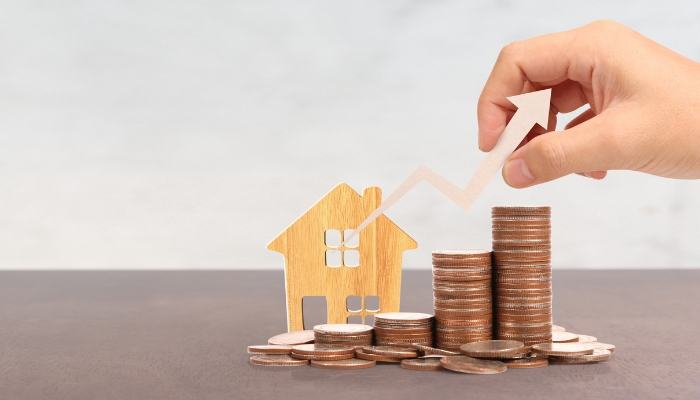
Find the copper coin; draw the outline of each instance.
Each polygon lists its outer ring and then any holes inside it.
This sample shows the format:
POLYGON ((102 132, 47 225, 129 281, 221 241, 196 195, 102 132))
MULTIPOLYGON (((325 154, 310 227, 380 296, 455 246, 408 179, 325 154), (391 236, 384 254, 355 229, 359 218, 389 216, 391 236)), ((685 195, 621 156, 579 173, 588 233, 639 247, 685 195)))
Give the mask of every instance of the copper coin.
POLYGON ((615 345, 597 342, 588 342, 584 344, 591 346, 595 349, 607 350, 614 354, 615 350, 615 345))
POLYGON ((374 315, 375 321, 383 321, 395 323, 408 322, 428 322, 433 320, 433 315, 422 313, 398 312, 391 313, 382 313, 374 315))
POLYGON ((482 360, 465 356, 448 356, 441 359, 442 366, 447 369, 458 372, 478 374, 492 374, 504 372, 507 368, 505 364, 499 361, 487 360, 482 360))
POLYGON ((324 324, 315 326, 314 327, 313 331, 319 333, 326 335, 357 335, 368 334, 373 331, 373 327, 368 325, 356 324, 324 324))
POLYGON ((355 356, 353 348, 353 354, 332 355, 312 354, 300 354, 293 352, 289 355, 292 357, 297 359, 312 360, 324 360, 328 361, 335 360, 340 360, 352 358, 355 356))
POLYGON ((407 346, 416 350, 422 351, 427 354, 448 355, 446 356, 453 355, 460 355, 460 354, 457 350, 457 352, 448 351, 435 348, 428 346, 421 345, 415 344, 408 344, 407 346))
POLYGON ((274 336, 268 340, 268 345, 291 345, 308 344, 314 342, 314 330, 305 330, 303 331, 295 331, 281 334, 274 336))
POLYGON ((322 341, 331 342, 353 342, 365 340, 372 340, 373 335, 365 336, 337 336, 329 335, 316 335, 316 342, 322 341))
POLYGON ((592 343, 597 342, 597 338, 592 336, 586 335, 578 335, 579 340, 578 341, 578 342, 583 343, 592 343))
POLYGON ((589 344, 571 343, 544 343, 531 346, 531 352, 548 355, 563 355, 586 354, 592 354, 595 348, 589 344))
POLYGON ((438 279, 442 281, 466 282, 473 281, 481 281, 485 279, 491 279, 491 273, 490 271, 487 273, 480 274, 462 275, 457 274, 441 275, 433 274, 434 279, 438 279))
POLYGON ((565 332, 566 330, 565 328, 557 325, 552 325, 552 330, 553 332, 557 331, 561 332, 565 332))
POLYGON ((358 369, 372 367, 376 365, 376 362, 367 360, 358 359, 352 358, 354 359, 349 359, 334 361, 327 361, 315 360, 311 361, 311 366, 319 368, 332 369, 358 369))
POLYGON ((355 357, 365 360, 379 361, 390 362, 395 362, 399 363, 404 358, 398 357, 392 357, 374 354, 368 353, 362 348, 358 348, 355 353, 355 357))
POLYGON ((287 354, 291 353, 292 346, 280 345, 254 345, 247 348, 248 353, 261 354, 287 354))
POLYGON ((480 358, 489 358, 509 355, 523 352, 524 345, 521 342, 509 340, 491 340, 474 343, 466 344, 460 347, 460 351, 463 355, 480 358))
POLYGON ((491 251, 484 249, 443 249, 439 250, 435 250, 431 253, 433 257, 476 257, 490 257, 491 251))
POLYGON ((251 364, 269 366, 294 366, 305 365, 310 362, 307 360, 302 360, 293 358, 288 355, 274 355, 261 354, 250 357, 251 364))
POLYGON ((413 370, 419 370, 430 371, 443 370, 443 368, 439 358, 424 358, 422 359, 405 359, 401 361, 400 366, 403 368, 413 370))
POLYGON ((374 328, 374 335, 381 335, 389 333, 425 333, 432 332, 433 330, 432 326, 430 326, 423 328, 396 329, 387 328, 383 328, 376 326, 374 328))
POLYGON ((549 362, 553 364, 580 364, 596 362, 604 361, 610 359, 612 354, 610 351, 602 349, 594 349, 593 353, 586 355, 564 356, 549 356, 549 362))
POLYGON ((409 343, 430 344, 432 343, 432 339, 419 339, 421 340, 415 339, 378 339, 374 341, 376 345, 399 345, 403 346, 409 343))
POLYGON ((414 358, 418 357, 418 352, 414 349, 409 347, 387 346, 368 346, 363 348, 363 352, 367 353, 387 356, 391 357, 408 358, 414 358))
POLYGON ((579 340, 579 336, 573 333, 569 332, 552 332, 552 342, 555 343, 561 343, 578 342, 579 340))
POLYGON ((301 354, 314 355, 333 355, 354 354, 354 348, 347 346, 339 345, 317 344, 305 344, 303 345, 298 345, 293 347, 292 350, 293 353, 301 354))
POLYGON ((549 363, 547 358, 541 357, 530 357, 526 358, 510 360, 505 360, 503 361, 509 369, 512 368, 534 368, 547 366, 549 363))
POLYGON ((371 345, 373 341, 374 340, 352 341, 326 341, 319 339, 315 341, 317 344, 338 345, 354 347, 358 346, 371 345))

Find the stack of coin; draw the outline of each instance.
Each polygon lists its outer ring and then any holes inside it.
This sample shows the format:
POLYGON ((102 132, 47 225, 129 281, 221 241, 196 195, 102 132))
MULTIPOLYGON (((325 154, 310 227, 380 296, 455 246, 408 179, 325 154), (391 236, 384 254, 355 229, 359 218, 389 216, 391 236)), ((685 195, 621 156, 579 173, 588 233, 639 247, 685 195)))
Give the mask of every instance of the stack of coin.
POLYGON ((373 326, 357 324, 324 324, 314 326, 314 343, 318 344, 337 345, 357 347, 369 345, 373 344, 373 326))
POLYGON ((492 207, 494 278, 495 331, 497 339, 522 341, 526 346, 551 342, 552 332, 551 243, 551 207, 492 207))
POLYGON ((433 340, 433 315, 421 313, 397 312, 393 313, 382 313, 374 315, 374 325, 375 341, 378 346, 401 346, 409 344, 416 344, 432 346, 433 340))
POLYGON ((434 308, 436 325, 436 344, 438 348, 458 352, 461 345, 473 342, 492 339, 492 311, 491 252, 487 250, 437 250, 432 252, 433 273, 434 308))

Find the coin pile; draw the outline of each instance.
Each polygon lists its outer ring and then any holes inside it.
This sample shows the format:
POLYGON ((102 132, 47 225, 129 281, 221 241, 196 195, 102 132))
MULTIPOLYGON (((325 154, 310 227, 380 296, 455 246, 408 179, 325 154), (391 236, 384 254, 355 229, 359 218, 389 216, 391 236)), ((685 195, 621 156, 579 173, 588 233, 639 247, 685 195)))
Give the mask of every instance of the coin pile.
POLYGON ((473 342, 492 339, 492 313, 491 252, 487 250, 437 250, 432 252, 433 274, 434 308, 436 327, 436 346, 441 349, 458 352, 460 345, 473 342))
POLYGON ((492 207, 492 214, 494 275, 495 335, 497 339, 522 341, 526 346, 551 342, 552 333, 551 238, 551 207, 492 207))
POLYGON ((313 330, 314 334, 314 343, 319 344, 356 347, 368 345, 372 345, 373 339, 373 330, 372 326, 359 324, 325 324, 314 326, 313 330))
POLYGON ((374 315, 374 325, 375 341, 378 346, 388 345, 389 346, 403 346, 409 344, 415 344, 432 346, 433 340, 433 324, 434 318, 431 314, 402 312, 394 312, 392 313, 382 313, 374 315))

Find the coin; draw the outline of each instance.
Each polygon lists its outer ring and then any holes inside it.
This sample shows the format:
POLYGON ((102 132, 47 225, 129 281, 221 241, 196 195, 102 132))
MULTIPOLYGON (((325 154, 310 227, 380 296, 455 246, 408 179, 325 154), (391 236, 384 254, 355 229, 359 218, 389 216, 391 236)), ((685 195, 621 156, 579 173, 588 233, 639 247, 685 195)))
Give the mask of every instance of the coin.
POLYGON ((356 324, 323 324, 314 326, 313 331, 325 335, 356 335, 369 334, 373 331, 373 327, 368 325, 356 324))
POLYGON ((250 362, 255 365, 274 366, 296 366, 309 364, 309 360, 302 360, 293 358, 288 355, 274 355, 261 354, 250 357, 250 362))
POLYGON ((557 331, 561 332, 565 332, 566 330, 565 328, 557 325, 552 325, 552 330, 553 332, 557 331))
POLYGON ((416 328, 398 329, 386 328, 375 326, 375 334, 381 335, 386 334, 390 334, 413 333, 428 333, 432 332, 432 327, 430 325, 424 328, 416 328))
POLYGON ((386 322, 428 322, 433 320, 433 315, 421 313, 397 312, 391 313, 382 313, 374 315, 375 321, 386 322))
POLYGON ((579 340, 579 336, 573 333, 569 332, 552 332, 552 342, 555 343, 559 343, 578 342, 579 340))
POLYGON ((439 358, 424 358, 420 359, 405 359, 401 361, 400 365, 402 368, 414 370, 427 370, 429 371, 444 370, 439 358))
POLYGON ((303 331, 295 331, 281 334, 274 336, 268 340, 268 345, 291 345, 308 344, 314 342, 314 330, 305 330, 303 331))
POLYGON ((400 362, 404 358, 398 357, 393 357, 374 354, 368 353, 363 348, 359 348, 355 350, 355 357, 360 359, 376 361, 393 362, 400 362))
POLYGON ((600 349, 607 350, 614 354, 615 350, 615 345, 597 342, 588 342, 584 344, 591 346, 595 349, 600 349))
POLYGON ((368 346, 363 348, 363 352, 367 353, 380 355, 392 357, 407 358, 414 358, 418 357, 418 353, 415 349, 407 347, 389 346, 368 346))
POLYGON ((549 364, 548 359, 543 357, 530 357, 526 358, 510 360, 505 360, 503 361, 509 369, 514 368, 534 368, 546 366, 549 364))
POLYGON ((456 352, 443 350, 427 346, 415 344, 408 344, 407 346, 414 349, 425 352, 427 354, 433 354, 450 356, 451 355, 461 355, 458 351, 456 352))
POLYGON ((503 362, 490 360, 483 360, 465 356, 445 356, 440 361, 442 366, 447 369, 458 372, 478 374, 492 374, 504 372, 507 368, 503 362))
POLYGON ((254 345, 247 348, 248 353, 263 354, 287 354, 291 353, 292 346, 280 345, 254 345))
POLYGON ((488 358, 511 355, 523 352, 524 346, 522 342, 510 340, 489 340, 473 343, 465 344, 460 347, 460 351, 463 355, 480 358, 488 358))
POLYGON ((347 359, 355 357, 354 350, 353 348, 353 353, 351 354, 332 355, 314 354, 303 354, 292 352, 290 356, 297 359, 312 360, 328 360, 326 361, 335 360, 340 360, 347 359))
POLYGON ((592 354, 595 348, 589 344, 571 343, 542 343, 531 346, 531 352, 548 355, 562 355, 585 354, 592 354))
POLYGON ((578 342, 585 343, 592 343, 597 342, 597 338, 592 336, 586 335, 578 335, 579 340, 578 341, 578 342))
POLYGON ((594 349, 593 354, 559 356, 549 355, 549 362, 553 364, 555 363, 562 364, 580 364, 604 361, 610 359, 612 354, 610 351, 602 349, 594 349))
POLYGON ((346 360, 331 361, 327 361, 315 360, 311 361, 311 366, 319 368, 334 369, 358 369, 371 367, 376 365, 375 361, 364 360, 360 359, 344 359, 346 360))
POLYGON ((318 344, 306 344, 302 345, 298 345, 291 348, 293 353, 310 355, 333 355, 354 354, 354 348, 349 346, 338 345, 318 344))

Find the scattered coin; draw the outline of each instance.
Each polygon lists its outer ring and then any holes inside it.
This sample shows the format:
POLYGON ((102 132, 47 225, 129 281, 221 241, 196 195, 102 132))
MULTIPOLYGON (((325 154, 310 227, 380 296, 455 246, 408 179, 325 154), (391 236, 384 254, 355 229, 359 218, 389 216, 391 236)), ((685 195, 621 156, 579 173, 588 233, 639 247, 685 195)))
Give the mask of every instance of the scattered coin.
POLYGON ((601 349, 594 349, 593 354, 559 356, 549 355, 549 362, 553 364, 581 364, 605 361, 611 358, 612 353, 610 351, 601 349))
POLYGON ((492 358, 522 353, 524 349, 524 346, 522 342, 511 340, 486 340, 484 341, 476 342, 465 344, 460 347, 460 351, 463 355, 480 358, 492 358))
POLYGON ((409 347, 417 350, 425 352, 427 354, 433 354, 449 356, 454 355, 460 355, 460 352, 450 351, 440 349, 422 345, 414 344, 408 344, 409 347))
POLYGON ((293 358, 288 355, 276 355, 258 354, 250 357, 250 362, 255 365, 274 366, 296 366, 309 364, 309 360, 302 360, 293 358))
POLYGON ((312 360, 310 364, 314 367, 320 368, 333 369, 358 369, 372 367, 376 365, 376 362, 374 361, 365 360, 353 358, 354 359, 346 359, 344 360, 332 361, 312 360))
POLYGON ((547 357, 528 357, 526 358, 510 360, 503 360, 503 361, 509 369, 514 368, 534 368, 546 366, 549 364, 547 357))
POLYGON ((376 361, 394 362, 399 363, 404 359, 400 357, 393 357, 374 354, 368 353, 362 348, 357 348, 355 351, 355 357, 360 359, 376 361))
POLYGON ((405 358, 414 358, 418 357, 418 351, 412 348, 392 346, 368 346, 363 348, 363 352, 367 353, 381 355, 392 357, 405 358))
POLYGON ((541 344, 536 344, 531 347, 531 352, 548 355, 563 355, 586 354, 592 354, 595 348, 589 344, 571 343, 539 343, 541 344))
POLYGON ((314 331, 310 330, 305 330, 303 331, 296 331, 280 334, 273 337, 268 340, 268 345, 291 345, 308 344, 314 342, 314 331))
POLYGON ((555 343, 561 343, 578 342, 579 340, 579 335, 569 332, 552 332, 552 342, 555 343))
POLYGON ((615 345, 597 342, 588 342, 584 344, 591 346, 595 349, 598 349, 607 350, 614 354, 615 350, 615 345))
POLYGON ((431 371, 440 370, 444 370, 439 358, 424 358, 420 359, 414 358, 416 359, 405 359, 401 361, 400 365, 402 368, 414 370, 427 370, 431 371))
POLYGON ((578 335, 579 339, 578 342, 585 343, 592 343, 597 342, 597 338, 592 336, 586 335, 578 335))
POLYGON ((567 330, 563 327, 556 325, 552 325, 552 332, 558 331, 561 332, 563 332, 567 330))
POLYGON ((503 362, 490 360, 483 360, 465 356, 448 356, 441 359, 441 365, 446 369, 458 372, 477 374, 492 374, 504 372, 507 368, 503 362))
POLYGON ((292 346, 282 345, 254 345, 247 348, 248 353, 263 354, 289 354, 292 350, 292 346))

